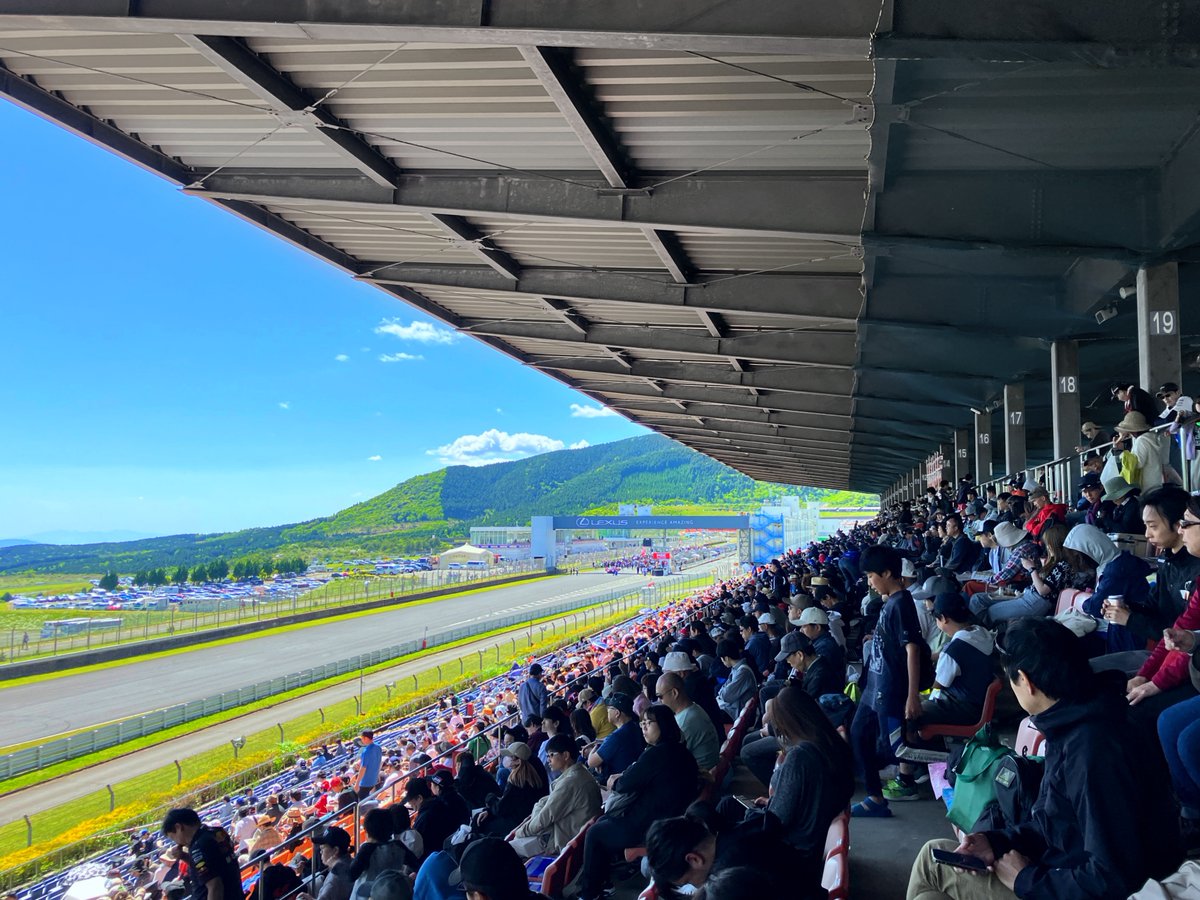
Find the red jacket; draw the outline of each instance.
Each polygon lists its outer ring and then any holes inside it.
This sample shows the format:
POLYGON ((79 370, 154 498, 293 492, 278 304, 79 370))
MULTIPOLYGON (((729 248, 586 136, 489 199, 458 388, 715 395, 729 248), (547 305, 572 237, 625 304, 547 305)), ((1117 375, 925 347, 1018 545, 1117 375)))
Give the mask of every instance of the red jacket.
POLYGON ((1048 503, 1028 519, 1024 526, 1025 530, 1035 537, 1039 537, 1044 529, 1055 522, 1065 523, 1067 507, 1063 504, 1048 503))
MULTIPOLYGON (((1138 672, 1138 676, 1150 679, 1162 692, 1188 682, 1190 676, 1188 670, 1190 655, 1180 650, 1167 651, 1164 640, 1160 638, 1149 657, 1138 672)), ((1174 627, 1194 631, 1200 629, 1200 585, 1190 595, 1187 606, 1174 623, 1174 627)))

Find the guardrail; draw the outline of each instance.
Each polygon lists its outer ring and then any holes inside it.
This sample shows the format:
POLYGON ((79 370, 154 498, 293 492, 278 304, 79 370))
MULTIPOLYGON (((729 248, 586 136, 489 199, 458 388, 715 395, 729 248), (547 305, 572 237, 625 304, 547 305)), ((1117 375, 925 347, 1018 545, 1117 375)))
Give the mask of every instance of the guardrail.
POLYGON ((588 596, 519 614, 487 619, 478 623, 435 633, 421 640, 414 640, 358 655, 185 703, 175 705, 4 755, 0 757, 0 779, 10 778, 105 749, 193 721, 341 675, 349 674, 426 649, 445 645, 484 633, 524 624, 535 618, 561 615, 583 608, 626 599, 655 603, 661 591, 674 591, 707 585, 711 580, 708 575, 653 583, 652 587, 611 591, 606 594, 588 596))
MULTIPOLYGON (((88 631, 70 636, 55 634, 44 638, 30 636, 28 630, 14 627, 0 644, 0 665, 23 662, 31 659, 146 640, 156 637, 206 631, 226 626, 265 621, 315 610, 350 608, 357 604, 385 598, 398 598, 448 587, 483 587, 492 582, 523 574, 534 574, 545 571, 538 560, 522 560, 487 569, 434 570, 408 574, 372 574, 342 579, 331 579, 319 587, 270 600, 251 602, 241 599, 189 602, 185 608, 170 603, 168 610, 115 610, 103 615, 123 620, 115 631, 88 631)), ((53 614, 69 618, 74 610, 67 608, 45 609, 48 619, 53 614)))

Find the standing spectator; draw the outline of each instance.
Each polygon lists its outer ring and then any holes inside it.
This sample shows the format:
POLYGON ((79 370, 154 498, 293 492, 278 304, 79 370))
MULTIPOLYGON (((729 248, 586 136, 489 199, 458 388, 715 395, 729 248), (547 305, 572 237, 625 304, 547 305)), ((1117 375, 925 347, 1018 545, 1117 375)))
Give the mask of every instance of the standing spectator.
POLYGON ((1087 443, 1075 448, 1077 453, 1083 452, 1087 449, 1093 449, 1102 446, 1111 442, 1111 437, 1107 431, 1099 426, 1095 422, 1084 422, 1081 428, 1081 432, 1087 443))
POLYGON ((1164 433, 1151 431, 1146 417, 1141 412, 1131 411, 1117 424, 1118 439, 1113 445, 1112 454, 1117 457, 1122 476, 1131 484, 1136 484, 1144 494, 1161 486, 1164 482, 1164 449, 1169 449, 1169 439, 1164 433))
POLYGON ((521 720, 526 721, 531 716, 537 716, 540 720, 548 703, 548 692, 542 681, 543 673, 543 667, 538 663, 533 663, 529 668, 527 678, 522 682, 518 696, 518 703, 520 710, 521 720))
POLYGON ((852 815, 863 817, 888 817, 892 814, 884 795, 879 769, 893 762, 903 731, 903 720, 916 720, 922 712, 919 697, 922 647, 924 643, 913 599, 900 580, 901 558, 894 549, 876 545, 863 552, 862 565, 871 588, 886 599, 873 633, 865 663, 866 683, 851 729, 851 741, 864 778, 867 797, 852 807, 852 815))
POLYGON ((183 857, 189 866, 193 900, 240 900, 243 896, 240 870, 232 843, 224 830, 211 828, 202 824, 195 810, 188 808, 173 808, 166 814, 161 827, 162 834, 184 849, 183 857))
POLYGON ((358 769, 352 783, 352 787, 360 800, 369 796, 379 782, 382 763, 382 749, 375 743, 373 729, 364 729, 361 733, 362 747, 358 763, 358 769))
POLYGON ((744 644, 744 658, 749 661, 759 676, 765 676, 770 674, 773 654, 768 635, 760 629, 760 620, 748 614, 739 621, 739 628, 744 644))

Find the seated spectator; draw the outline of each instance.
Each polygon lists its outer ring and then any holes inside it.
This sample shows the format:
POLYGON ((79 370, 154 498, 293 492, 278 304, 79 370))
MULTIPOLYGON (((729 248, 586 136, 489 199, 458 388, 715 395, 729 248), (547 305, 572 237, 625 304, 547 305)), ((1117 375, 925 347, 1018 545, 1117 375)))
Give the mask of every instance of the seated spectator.
POLYGON ((584 900, 596 900, 607 882, 609 863, 614 855, 625 848, 640 845, 645 839, 648 828, 655 819, 679 815, 694 798, 698 788, 699 774, 695 759, 683 744, 681 734, 673 713, 665 706, 656 704, 647 710, 640 722, 647 748, 624 773, 611 777, 609 788, 629 798, 620 814, 604 814, 589 830, 585 838, 583 867, 580 877, 580 897, 584 900))
POLYGON ((777 883, 772 881, 764 871, 746 866, 736 866, 711 873, 702 891, 697 893, 697 900, 751 900, 771 896, 772 891, 777 888, 777 883))
MULTIPOLYGON (((1127 685, 1127 698, 1132 706, 1135 721, 1146 722, 1157 718, 1170 707, 1195 698, 1197 690, 1190 676, 1186 652, 1190 652, 1190 646, 1179 647, 1182 652, 1172 652, 1175 644, 1189 642, 1178 637, 1182 631, 1189 633, 1200 628, 1200 588, 1194 571, 1200 565, 1200 499, 1170 486, 1148 495, 1144 514, 1148 535, 1165 550, 1160 559, 1153 596, 1158 613, 1174 607, 1178 593, 1190 585, 1188 602, 1168 627, 1127 685), (1179 521, 1168 531, 1162 516, 1151 504, 1156 501, 1169 519, 1175 516, 1174 498, 1158 496, 1176 491, 1186 497, 1179 521), (1172 548, 1175 538, 1180 536, 1184 546, 1172 548)), ((1123 618, 1137 634, 1128 608, 1109 610, 1112 621, 1122 624, 1123 618)), ((1103 668, 1105 657, 1092 663, 1095 668, 1103 668)), ((1131 651, 1136 657, 1144 654, 1140 651, 1131 651)))
POLYGON ((525 741, 530 747, 531 751, 536 754, 540 748, 541 744, 546 740, 547 736, 543 729, 543 717, 539 714, 533 714, 525 718, 524 723, 527 733, 527 737, 525 741))
POLYGON ((956 574, 966 574, 975 570, 979 556, 979 546, 970 540, 963 532, 963 519, 958 513, 951 513, 945 517, 943 525, 946 537, 939 551, 944 567, 956 574))
POLYGON ((258 817, 256 830, 249 846, 249 851, 251 858, 268 853, 283 843, 284 837, 278 829, 278 819, 274 816, 267 814, 258 817))
POLYGON ((802 632, 792 632, 785 636, 780 655, 798 678, 790 680, 790 683, 798 683, 802 690, 815 700, 826 694, 841 694, 845 688, 845 667, 836 668, 829 658, 820 654, 815 644, 802 632))
POLYGON ((546 743, 549 766, 556 776, 548 794, 536 801, 528 819, 519 825, 514 835, 513 846, 525 858, 545 855, 556 856, 589 820, 600 813, 602 804, 600 786, 578 759, 578 750, 573 739, 563 733, 549 738, 546 743))
POLYGON ((450 876, 450 886, 464 890, 468 900, 534 900, 542 895, 536 894, 530 890, 525 868, 518 855, 505 841, 493 838, 488 838, 473 842, 464 850, 459 866, 450 876))
POLYGON ((373 882, 368 900, 413 900, 413 887, 411 879, 402 872, 394 871, 385 871, 373 882))
POLYGON ((503 764, 509 769, 509 775, 502 794, 488 799, 485 811, 476 816, 475 825, 482 834, 504 837, 530 814, 536 802, 548 793, 548 783, 540 764, 533 756, 528 745, 521 742, 516 742, 509 745, 502 753, 503 764))
POLYGON ((1087 443, 1074 449, 1078 453, 1084 452, 1086 449, 1099 447, 1111 442, 1111 437, 1107 431, 1099 426, 1095 422, 1084 422, 1081 428, 1081 432, 1087 443))
POLYGON ((1110 516, 1113 508, 1112 502, 1103 499, 1104 486, 1099 474, 1088 472, 1082 478, 1079 485, 1079 491, 1081 495, 1080 508, 1083 514, 1081 518, 1071 522, 1071 524, 1085 523, 1098 526, 1104 518, 1110 516))
POLYGON ((799 630, 812 644, 817 653, 827 660, 834 671, 842 673, 843 683, 846 663, 844 650, 832 636, 829 625, 830 621, 828 614, 822 608, 812 607, 801 612, 799 630))
POLYGON ((740 620, 739 627, 744 646, 743 657, 753 668, 757 676, 765 676, 770 674, 774 654, 771 649, 770 640, 767 634, 760 630, 758 621, 755 617, 747 615, 740 620))
POLYGON ((643 737, 637 721, 633 716, 632 698, 626 694, 614 692, 609 696, 606 708, 613 730, 609 737, 600 742, 589 754, 587 762, 602 783, 606 783, 616 774, 620 774, 639 757, 644 747, 643 737))
POLYGON ((1005 557, 1000 569, 996 570, 988 581, 988 586, 1003 587, 1023 587, 1029 583, 1029 579, 1020 562, 1025 559, 1037 559, 1040 547, 1029 531, 1021 528, 1012 523, 1002 522, 994 528, 994 538, 999 547, 1005 549, 1005 557))
MULTIPOLYGON (((935 659, 946 641, 946 636, 939 628, 933 610, 934 599, 942 593, 954 593, 960 589, 956 581, 942 576, 930 576, 922 586, 910 591, 915 603, 923 637, 928 645, 935 659)), ((981 544, 989 536, 986 532, 980 535, 981 544)))
POLYGON ((608 706, 602 695, 603 679, 594 677, 589 680, 589 687, 580 692, 579 697, 580 704, 588 710, 596 738, 603 741, 617 729, 608 713, 608 706))
POLYGON ((768 871, 777 881, 789 883, 789 897, 816 898, 825 895, 820 886, 824 860, 823 851, 826 834, 833 819, 846 809, 854 789, 853 762, 847 743, 839 736, 815 700, 794 686, 788 686, 772 701, 771 720, 783 756, 770 778, 769 796, 755 799, 755 808, 746 810, 736 798, 725 798, 717 807, 718 860, 731 860, 768 871))
MULTIPOLYGON (((719 727, 727 719, 718 704, 713 681, 700 660, 709 660, 709 670, 720 665, 710 653, 700 651, 701 644, 692 643, 687 652, 670 652, 663 658, 662 671, 679 674, 683 680, 685 689, 690 699, 708 715, 715 726, 719 727)), ((711 647, 711 653, 716 653, 716 644, 709 638, 703 647, 711 647)))
POLYGON ((717 700, 720 709, 731 721, 735 720, 757 689, 758 680, 755 668, 745 656, 743 649, 733 640, 726 638, 718 642, 717 653, 722 663, 730 669, 730 675, 718 693, 717 700))
MULTIPOLYGON (((934 612, 938 627, 949 638, 936 664, 934 687, 928 700, 921 700, 921 716, 908 726, 909 734, 914 736, 919 729, 929 725, 946 724, 959 725, 976 723, 981 717, 987 693, 994 679, 994 656, 995 642, 991 632, 973 623, 968 604, 959 592, 939 594, 934 603, 934 612)), ((902 761, 896 778, 883 787, 885 799, 902 801, 919 799, 919 791, 914 777, 915 765, 902 761)), ((903 748, 899 755, 905 757, 903 748)))
MULTIPOLYGON (((254 895, 257 900, 281 900, 285 897, 293 897, 296 891, 301 885, 299 878, 294 869, 282 864, 266 864, 263 868, 259 876, 254 895)), ((118 900, 115 896, 111 900, 118 900)))
POLYGON ((400 870, 409 867, 415 873, 418 861, 403 843, 393 840, 395 820, 390 810, 377 808, 368 812, 361 821, 367 837, 357 849, 348 871, 348 876, 353 885, 352 894, 358 900, 370 896, 372 883, 385 871, 400 870))
POLYGON ((411 777, 405 786, 404 801, 413 811, 413 828, 420 834, 424 853, 421 861, 433 852, 441 849, 446 839, 458 829, 458 823, 454 811, 438 797, 434 796, 428 781, 423 777, 411 777))
POLYGON ((682 678, 675 672, 666 672, 658 677, 655 687, 656 697, 673 712, 682 734, 685 746, 692 754, 701 770, 710 770, 717 764, 720 750, 720 740, 713 722, 706 713, 690 700, 686 692, 682 678))
MULTIPOLYGON (((1092 596, 1084 603, 1084 611, 1098 619, 1104 615, 1107 606, 1127 607, 1132 610, 1145 611, 1149 604, 1149 587, 1146 579, 1151 569, 1146 562, 1127 551, 1120 551, 1106 535, 1093 526, 1077 525, 1067 536, 1063 544, 1067 558, 1078 573, 1089 569, 1095 572, 1095 585, 1092 596)), ((1105 633, 1105 643, 1108 653, 1135 649, 1129 630, 1120 624, 1109 623, 1105 633)))
POLYGON ((1013 625, 1006 638, 1006 671, 1018 701, 1047 739, 1045 773, 1028 822, 1002 830, 969 834, 960 842, 934 839, 919 850, 906 892, 909 900, 1004 898, 1126 897, 1150 878, 1160 878, 1177 868, 1181 859, 1178 831, 1163 767, 1149 747, 1146 734, 1127 726, 1118 677, 1113 673, 1091 674, 1083 645, 1065 626, 1047 619, 1027 619, 1013 625), (933 861, 933 847, 974 856, 993 871, 985 877, 933 861))
POLYGON ((563 734, 574 742, 575 736, 568 713, 562 708, 558 706, 549 706, 546 711, 542 724, 547 740, 542 742, 537 754, 538 758, 547 773, 551 786, 558 775, 549 765, 547 746, 548 739, 558 734, 563 734))
POLYGON ((1067 532, 1064 525, 1056 522, 1045 527, 1042 534, 1048 548, 1046 560, 1042 561, 1042 548, 1013 524, 1005 523, 997 526, 997 539, 1002 541, 1018 538, 1006 567, 1013 564, 1020 568, 1026 584, 1018 593, 982 592, 972 595, 969 602, 970 611, 985 625, 993 627, 1027 616, 1044 616, 1052 613, 1059 591, 1073 585, 1074 577, 1069 564, 1062 557, 1061 546, 1067 532))
POLYGON ((1065 524, 1066 520, 1067 508, 1065 504, 1052 503, 1047 490, 1039 485, 1029 492, 1028 501, 1033 508, 1033 512, 1025 523, 1024 529, 1035 538, 1040 536, 1043 530, 1052 523, 1065 524))
POLYGON ((717 848, 717 838, 700 818, 686 816, 659 819, 651 825, 646 838, 646 859, 659 897, 663 900, 677 900, 693 893, 679 889, 696 889, 703 886, 713 869, 717 848))
POLYGON ((1118 475, 1104 481, 1101 509, 1097 512, 1095 526, 1105 534, 1144 534, 1144 523, 1140 514, 1139 497, 1140 491, 1118 475))
POLYGON ((466 824, 470 821, 472 808, 465 798, 457 791, 457 784, 451 771, 447 769, 438 769, 429 779, 432 794, 446 804, 453 814, 459 825, 466 824))
MULTIPOLYGON (((1181 810, 1181 835, 1190 857, 1200 850, 1200 697, 1193 696, 1164 709, 1157 719, 1157 731, 1181 810)), ((1183 657, 1186 671, 1194 691, 1200 691, 1200 644, 1195 631, 1188 628, 1174 627, 1164 633, 1164 646, 1171 657, 1183 657), (1190 654, 1190 665, 1186 662, 1190 654)), ((1194 591, 1186 615, 1197 607, 1199 589, 1194 591)), ((1189 511, 1188 520, 1200 524, 1200 517, 1192 518, 1189 511)), ((1188 535, 1197 529, 1190 528, 1188 535)))
POLYGON ((473 755, 465 751, 459 754, 457 761, 458 771, 456 779, 459 794, 465 799, 470 809, 482 809, 486 804, 487 798, 500 792, 495 781, 487 770, 477 764, 473 755))
POLYGON ((597 736, 587 709, 577 708, 570 712, 571 724, 576 736, 576 742, 581 750, 596 740, 597 736))
MULTIPOLYGON (((330 826, 312 837, 312 842, 315 846, 325 872, 314 884, 315 900, 349 900, 355 879, 351 875, 350 836, 344 829, 334 826, 330 826)), ((304 892, 298 895, 298 900, 314 900, 314 895, 304 892)))
POLYGON ((893 762, 905 719, 916 719, 921 713, 919 674, 924 643, 913 599, 900 582, 901 563, 899 555, 890 548, 875 546, 864 551, 861 562, 871 588, 886 599, 874 630, 864 669, 866 678, 860 703, 851 726, 851 739, 856 759, 864 777, 867 797, 852 807, 852 815, 863 817, 889 817, 891 811, 884 797, 880 769, 893 762))

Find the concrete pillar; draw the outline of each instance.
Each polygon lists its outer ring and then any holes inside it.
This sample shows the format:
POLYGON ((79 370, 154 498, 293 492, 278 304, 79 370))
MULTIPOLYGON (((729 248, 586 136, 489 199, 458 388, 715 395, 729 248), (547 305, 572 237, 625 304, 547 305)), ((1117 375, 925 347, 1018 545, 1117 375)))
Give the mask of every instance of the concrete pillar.
POLYGON ((973 457, 971 436, 968 429, 957 429, 954 433, 954 438, 952 462, 954 487, 956 488, 959 481, 971 470, 973 457))
POLYGON ((992 478, 992 474, 992 417, 990 412, 975 413, 974 422, 975 448, 975 478, 977 485, 992 478))
POLYGON ((1052 402, 1054 457, 1060 459, 1074 453, 1074 447, 1080 444, 1081 436, 1080 386, 1078 352, 1078 342, 1071 340, 1054 341, 1051 348, 1052 402))
POLYGON ((1026 468, 1026 440, 1025 397, 1023 384, 1010 384, 1005 386, 1003 397, 1004 402, 1005 462, 1008 475, 1022 471, 1026 468))
POLYGON ((1171 262, 1153 266, 1140 268, 1137 275, 1137 301, 1139 368, 1139 384, 1153 395, 1160 385, 1166 382, 1181 383, 1181 365, 1178 272, 1177 263, 1171 262))

